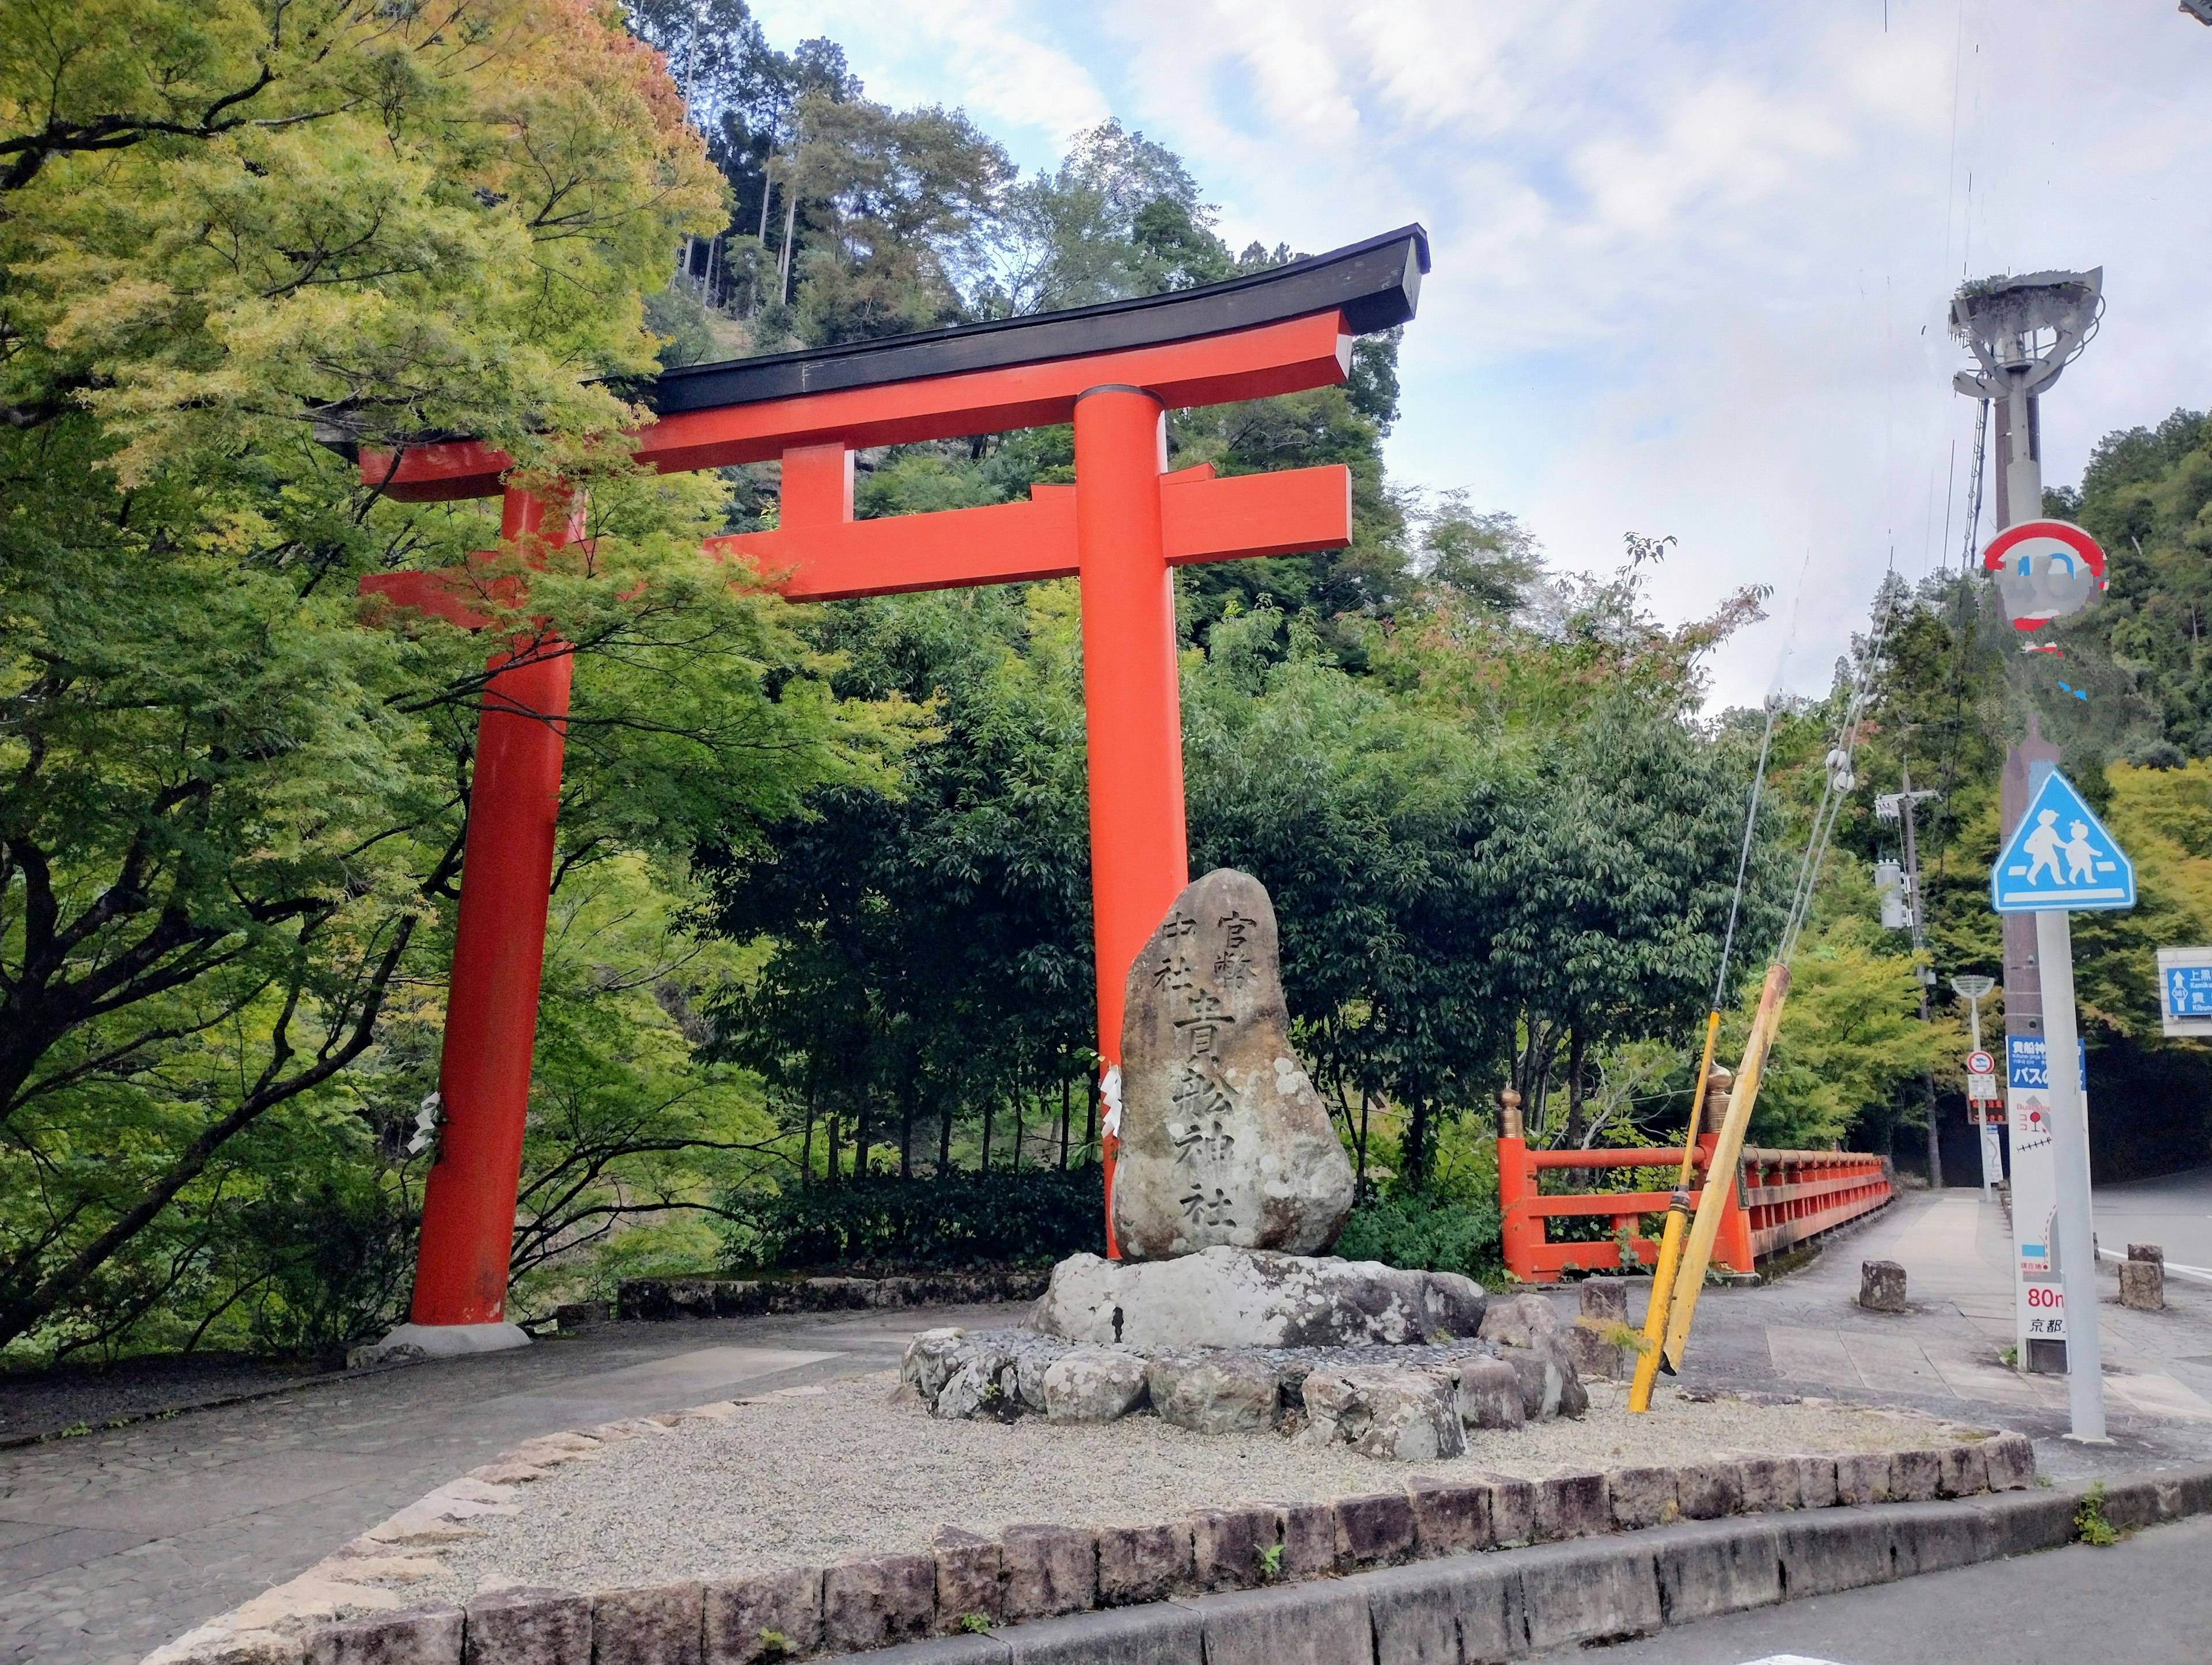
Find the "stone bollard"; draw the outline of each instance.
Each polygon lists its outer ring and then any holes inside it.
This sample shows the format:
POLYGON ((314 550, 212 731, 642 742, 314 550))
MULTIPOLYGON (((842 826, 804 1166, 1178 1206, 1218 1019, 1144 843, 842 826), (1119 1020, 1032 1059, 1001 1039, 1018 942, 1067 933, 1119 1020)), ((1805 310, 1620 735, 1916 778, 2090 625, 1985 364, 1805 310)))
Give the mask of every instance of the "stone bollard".
POLYGON ((2163 1249, 2159 1244, 2129 1244, 2126 1261, 2119 1265, 2120 1299, 2124 1308, 2148 1311, 2161 1310, 2165 1308, 2163 1249))
POLYGON ((1628 1322, 1627 1288, 1624 1280, 1610 1277, 1585 1279, 1579 1288, 1579 1317, 1600 1325, 1615 1324, 1625 1325, 1628 1322))
POLYGON ((1579 1376, 1583 1378, 1621 1379, 1632 1373, 1632 1352, 1605 1337, 1608 1329, 1617 1334, 1627 1326, 1627 1289, 1624 1280, 1614 1278, 1589 1278, 1581 1282, 1578 1321, 1566 1334, 1567 1344, 1579 1376))
POLYGON ((1887 1261, 1874 1261, 1863 1263, 1859 1304, 1863 1310, 1900 1314, 1908 1310, 1906 1272, 1900 1263, 1887 1261))

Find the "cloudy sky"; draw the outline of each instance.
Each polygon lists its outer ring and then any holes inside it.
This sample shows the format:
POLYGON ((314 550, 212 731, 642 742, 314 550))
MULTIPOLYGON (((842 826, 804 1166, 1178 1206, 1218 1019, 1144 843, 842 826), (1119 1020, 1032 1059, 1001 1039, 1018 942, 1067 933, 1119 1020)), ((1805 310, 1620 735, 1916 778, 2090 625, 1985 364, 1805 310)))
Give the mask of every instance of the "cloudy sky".
POLYGON ((1431 233, 1435 265, 1403 349, 1404 409, 1389 452, 1398 477, 1520 515, 1561 567, 1609 568, 1627 531, 1680 538, 1655 594, 1669 618, 1696 615, 1740 583, 1772 584, 1771 618, 1723 652, 1714 695, 1724 703, 1759 699, 1789 649, 1787 684, 1818 693, 1887 564, 1916 579, 1961 543, 1974 408, 1948 386, 1961 356, 1942 328, 1947 298, 1963 276, 2102 264, 2109 309, 2101 332, 2044 405, 2046 483, 2073 483, 2100 434, 2212 401, 2212 33, 2163 0, 1829 0, 1820 6, 1556 0, 754 0, 777 45, 824 33, 842 41, 875 99, 962 106, 1030 168, 1051 164, 1079 129, 1114 114, 1188 158, 1229 239, 1319 251, 1417 219, 1431 233))

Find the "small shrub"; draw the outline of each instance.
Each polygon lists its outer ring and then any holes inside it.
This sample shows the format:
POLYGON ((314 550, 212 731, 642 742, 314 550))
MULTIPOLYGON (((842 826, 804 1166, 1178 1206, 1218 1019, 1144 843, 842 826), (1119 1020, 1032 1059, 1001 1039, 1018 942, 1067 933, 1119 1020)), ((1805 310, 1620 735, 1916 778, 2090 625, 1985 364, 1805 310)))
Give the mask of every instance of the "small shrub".
POLYGON ((2077 1540, 2084 1544, 2103 1547, 2114 1545, 2121 1541, 2122 1534, 2110 1523, 2104 1512, 2106 1486, 2102 1480, 2093 1481, 2075 1513, 2074 1522, 2077 1540))
POLYGON ((876 1177, 775 1193, 738 1193, 722 1198, 724 1260, 736 1272, 866 1264, 902 1268, 1049 1264, 1079 1250, 1103 1251, 1103 1192, 1101 1169, 1088 1166, 1070 1170, 1047 1170, 983 1174, 963 1172, 923 1179, 876 1177))
POLYGON ((1260 1553, 1260 1567, 1264 1579, 1270 1583, 1277 1581, 1281 1576, 1284 1547, 1279 1543, 1265 1547, 1260 1553))
POLYGON ((991 1629, 991 1621, 988 1615, 978 1612, 970 1612, 962 1615, 958 1627, 963 1633, 980 1634, 986 1633, 991 1629))
POLYGON ((1387 1195, 1370 1194, 1357 1203, 1334 1252, 1349 1259, 1377 1261, 1402 1269, 1453 1271, 1492 1285, 1502 1280, 1502 1214, 1493 1201, 1441 1200, 1417 1193, 1387 1195))

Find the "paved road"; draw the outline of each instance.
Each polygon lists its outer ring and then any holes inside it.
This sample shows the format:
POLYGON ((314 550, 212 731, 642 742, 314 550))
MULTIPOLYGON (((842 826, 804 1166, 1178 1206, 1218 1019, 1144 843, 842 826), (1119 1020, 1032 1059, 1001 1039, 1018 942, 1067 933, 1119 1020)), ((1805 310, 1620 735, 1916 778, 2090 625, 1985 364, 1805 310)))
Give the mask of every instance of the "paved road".
MULTIPOLYGON (((132 1662, 166 1638, 295 1574, 425 1491, 534 1434, 883 1367, 921 1322, 989 1320, 988 1308, 962 1314, 888 1314, 614 1326, 518 1352, 310 1386, 281 1397, 0 1454, 0 1661, 132 1662)), ((2114 1444, 2094 1450, 2067 1443, 2063 1382, 2015 1376, 1996 1356, 2011 1336, 2007 1240, 1999 1211, 1960 1191, 1907 1198, 1802 1273, 1765 1289, 1707 1292, 1682 1379, 1683 1386, 1790 1391, 1867 1402, 1899 1403, 2029 1431, 2045 1473, 2128 1472, 2212 1457, 2212 1286, 2171 1284, 2172 1311, 2153 1316, 2103 1308, 2114 1444), (1916 1310, 1901 1317, 1862 1313, 1854 1303, 1859 1261, 1879 1255, 1906 1263, 1916 1310)), ((2212 1224, 2212 1170, 2192 1176, 2099 1193, 2100 1226, 2107 1243, 2155 1240, 2212 1261, 2212 1239, 2185 1236, 2198 1216, 2212 1224)))
MULTIPOLYGON (((1906 1405, 1954 1418, 1996 1422, 2031 1434, 2043 1472, 2059 1476, 2138 1472, 2169 1463, 2212 1460, 2212 1287, 2170 1279, 2167 1311, 2147 1315, 2118 1306, 2116 1273, 2106 1267, 2100 1315, 2111 1446, 2088 1449, 2062 1439, 2069 1426, 2064 1378, 2016 1375, 1997 1356, 2014 1339, 2008 1237, 2001 1209, 1969 1190, 1910 1193, 1855 1234, 1832 1243, 1814 1266, 1777 1284, 1752 1290, 1708 1290, 1701 1299, 1681 1380, 1685 1387, 1794 1392, 1844 1400, 1906 1405), (1860 1263, 1879 1257, 1905 1264, 1913 1311, 1901 1316, 1864 1312, 1856 1305, 1860 1263)), ((2096 1194, 2098 1231, 2107 1244, 2140 1240, 2151 1221, 2170 1229, 2193 1208, 2212 1216, 2212 1170, 2146 1187, 2109 1188, 2096 1194)), ((1632 1318, 1641 1322, 1641 1292, 1632 1296, 1632 1318)))
POLYGON ((2163 1247, 2170 1268, 2184 1272, 2193 1284, 2212 1285, 2212 1168, 2200 1168, 2183 1174, 2097 1188, 2094 1198, 2096 1227, 2101 1247, 2107 1252, 2122 1250, 2128 1243, 2154 1243, 2163 1247))
POLYGON ((1710 1620, 1644 1641, 1576 1652, 1572 1657, 1601 1665, 2083 1665, 2083 1662, 2112 1662, 2113 1665, 2204 1665, 2212 1648, 2212 1518, 2156 1528, 2112 1548, 2073 1547, 1710 1620))
POLYGON ((613 1325, 504 1354, 416 1366, 70 1440, 0 1452, 0 1660, 128 1665, 177 1633, 291 1577, 429 1489, 534 1435, 882 1368, 895 1362, 906 1338, 927 1322, 1009 1322, 1008 1309, 613 1325))

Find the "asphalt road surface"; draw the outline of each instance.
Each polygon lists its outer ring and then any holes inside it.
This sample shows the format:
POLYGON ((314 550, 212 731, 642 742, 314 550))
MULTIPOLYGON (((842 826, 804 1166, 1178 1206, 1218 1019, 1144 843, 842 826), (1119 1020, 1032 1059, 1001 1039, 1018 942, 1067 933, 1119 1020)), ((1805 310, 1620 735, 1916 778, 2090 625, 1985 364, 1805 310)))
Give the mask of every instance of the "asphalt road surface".
POLYGON ((1642 1641, 1576 1651, 1571 1657, 1600 1665, 2200 1665, 2212 1659, 2212 1517, 2146 1531, 2112 1548, 2081 1547, 1997 1562, 1711 1620, 1642 1641))

